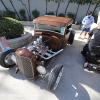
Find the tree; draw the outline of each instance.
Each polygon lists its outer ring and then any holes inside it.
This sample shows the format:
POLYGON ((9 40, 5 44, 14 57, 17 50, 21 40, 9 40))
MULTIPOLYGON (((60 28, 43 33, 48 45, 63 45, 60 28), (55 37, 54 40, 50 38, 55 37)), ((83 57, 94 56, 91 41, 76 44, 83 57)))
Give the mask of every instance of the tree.
POLYGON ((86 3, 89 4, 86 14, 87 15, 89 10, 92 3, 92 0, 86 0, 85 4, 86 3))
POLYGON ((24 5, 29 18, 31 21, 31 19, 30 15, 26 6, 26 4, 24 4, 22 0, 18 0, 23 4, 21 5, 24 5))
POLYGON ((96 4, 94 9, 93 12, 94 13, 97 7, 98 8, 100 5, 100 0, 92 0, 92 3, 95 4, 96 4))
POLYGON ((74 21, 76 20, 77 15, 80 5, 82 5, 87 3, 88 5, 89 1, 90 0, 71 0, 72 3, 77 3, 78 5, 75 16, 74 21))
POLYGON ((68 3, 65 9, 65 17, 66 15, 66 14, 68 7, 70 3, 70 0, 68 0, 68 3))
POLYGON ((28 0, 28 1, 29 13, 30 19, 31 21, 31 16, 30 5, 30 0, 28 0))
POLYGON ((0 0, 5 8, 6 10, 7 12, 8 10, 8 9, 4 3, 3 0, 0 0))
POLYGON ((18 17, 19 19, 20 20, 21 20, 19 15, 13 4, 13 2, 14 1, 10 0, 9 1, 11 4, 18 17))
POLYGON ((1 13, 0 12, 0 21, 3 17, 1 13))
POLYGON ((57 8, 55 12, 57 17, 58 15, 58 11, 61 3, 65 1, 63 0, 50 0, 52 1, 56 3, 57 3, 57 8))
POLYGON ((90 1, 87 12, 86 11, 86 15, 87 15, 91 5, 91 3, 90 1))
POLYGON ((80 4, 78 2, 78 5, 75 16, 74 20, 76 20, 77 15, 80 4))
POLYGON ((47 10, 48 2, 50 2, 50 0, 45 0, 46 4, 46 10, 45 14, 47 14, 47 10))

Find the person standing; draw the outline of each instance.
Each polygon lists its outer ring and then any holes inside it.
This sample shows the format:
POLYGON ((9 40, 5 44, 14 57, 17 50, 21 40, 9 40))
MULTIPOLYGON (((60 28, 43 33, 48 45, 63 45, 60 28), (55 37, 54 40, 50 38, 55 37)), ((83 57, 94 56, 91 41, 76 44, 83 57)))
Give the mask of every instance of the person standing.
POLYGON ((86 39, 86 36, 87 34, 90 30, 91 25, 94 23, 94 17, 92 15, 92 11, 89 11, 87 15, 87 16, 84 17, 82 21, 82 25, 83 23, 81 31, 79 38, 81 38, 82 33, 85 32, 84 35, 84 39, 86 39))

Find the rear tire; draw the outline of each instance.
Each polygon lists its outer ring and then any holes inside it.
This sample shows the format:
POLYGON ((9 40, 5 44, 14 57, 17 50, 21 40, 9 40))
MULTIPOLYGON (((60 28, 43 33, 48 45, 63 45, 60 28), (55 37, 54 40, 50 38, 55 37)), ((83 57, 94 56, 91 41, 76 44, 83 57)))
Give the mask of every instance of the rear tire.
POLYGON ((5 68, 10 68, 16 65, 11 59, 10 61, 10 56, 13 55, 14 51, 15 53, 15 49, 11 49, 5 52, 1 52, 3 53, 0 55, 0 65, 5 68))
POLYGON ((74 30, 71 30, 70 33, 68 40, 68 44, 72 44, 74 40, 75 32, 74 30))
POLYGON ((49 76, 48 79, 48 85, 47 86, 48 90, 52 91, 56 89, 60 81, 63 71, 63 65, 59 64, 57 64, 51 71, 49 76))

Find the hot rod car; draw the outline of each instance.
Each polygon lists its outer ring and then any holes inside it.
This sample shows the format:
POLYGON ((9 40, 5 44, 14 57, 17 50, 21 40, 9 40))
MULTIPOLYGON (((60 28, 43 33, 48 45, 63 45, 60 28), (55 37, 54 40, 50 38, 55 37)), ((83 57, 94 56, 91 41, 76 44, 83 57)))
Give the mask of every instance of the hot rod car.
POLYGON ((34 79, 35 81, 38 75, 42 77, 43 79, 48 78, 48 86, 47 86, 49 90, 55 90, 57 87, 62 75, 63 71, 63 66, 62 64, 58 64, 54 67, 52 68, 50 72, 48 72, 48 70, 50 67, 51 62, 52 62, 56 55, 62 52, 66 46, 66 44, 71 44, 73 43, 75 31, 71 29, 71 27, 73 20, 70 18, 59 17, 51 16, 43 16, 36 18, 33 20, 34 26, 34 34, 33 39, 30 44, 26 45, 25 47, 14 49, 7 50, 7 51, 2 53, 0 58, 0 62, 1 66, 5 67, 6 68, 10 68, 14 66, 15 65, 19 66, 18 67, 16 71, 17 73, 18 69, 25 77, 29 79, 34 79))

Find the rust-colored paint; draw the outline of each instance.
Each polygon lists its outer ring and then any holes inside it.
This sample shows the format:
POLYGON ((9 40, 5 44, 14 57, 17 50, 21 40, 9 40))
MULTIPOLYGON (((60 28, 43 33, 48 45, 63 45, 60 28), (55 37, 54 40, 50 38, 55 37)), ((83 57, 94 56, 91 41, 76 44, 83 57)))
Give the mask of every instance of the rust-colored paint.
MULTIPOLYGON (((32 52, 29 52, 29 50, 22 48, 18 48, 15 53, 18 55, 26 57, 30 57, 34 54, 32 52)), ((34 55, 34 56, 35 56, 36 55, 34 55)))
POLYGON ((70 18, 61 17, 51 16, 42 16, 40 17, 39 17, 33 20, 33 23, 41 24, 45 24, 50 25, 63 27, 67 25, 65 24, 67 24, 73 20, 70 18))
MULTIPOLYGON (((32 66, 30 66, 30 67, 32 67, 33 70, 32 70, 32 72, 34 76, 33 76, 34 82, 36 77, 37 77, 38 73, 36 68, 38 64, 37 64, 37 60, 35 54, 29 51, 29 50, 23 48, 18 48, 15 53, 16 55, 18 55, 18 56, 23 56, 23 57, 26 57, 26 59, 30 59, 31 62, 32 63, 32 66)), ((21 68, 25 66, 21 66, 21 63, 19 63, 19 61, 16 62, 18 63, 18 67, 21 72, 23 72, 23 75, 25 75, 25 72, 21 71, 20 69, 23 69, 26 70, 27 69, 21 68)), ((28 66, 29 67, 29 66, 28 66)), ((28 73, 28 72, 27 72, 28 73)))
POLYGON ((42 41, 45 42, 46 45, 48 46, 49 48, 52 48, 53 51, 57 51, 61 49, 64 49, 66 45, 65 45, 66 43, 65 43, 65 36, 61 35, 54 32, 50 32, 50 31, 41 31, 41 30, 36 30, 35 35, 34 35, 34 39, 38 38, 41 35, 42 37, 42 41), (39 31, 41 31, 42 32, 42 34, 38 34, 39 33, 39 31), (45 42, 46 40, 47 42, 45 42), (47 41, 48 40, 48 41, 47 41))

